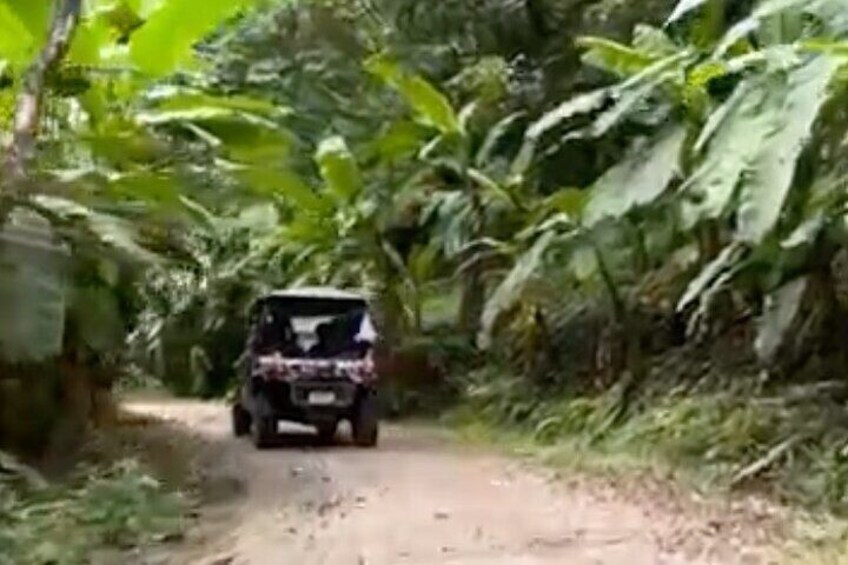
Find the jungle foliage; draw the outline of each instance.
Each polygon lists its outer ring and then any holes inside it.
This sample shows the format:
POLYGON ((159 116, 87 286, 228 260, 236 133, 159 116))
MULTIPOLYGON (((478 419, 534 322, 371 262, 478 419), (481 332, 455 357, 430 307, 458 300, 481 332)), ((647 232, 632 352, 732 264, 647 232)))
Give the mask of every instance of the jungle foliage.
MULTIPOLYGON (((626 3, 610 0, 280 0, 214 0, 198 11, 191 0, 57 0, 51 3, 0 0, 0 123, 5 134, 0 203, 1 406, 45 415, 37 430, 9 431, 13 423, 0 423, 0 445, 46 445, 69 399, 82 397, 75 415, 97 412, 87 391, 105 387, 130 366, 154 373, 180 393, 214 395, 226 391, 240 353, 246 305, 272 287, 310 283, 363 287, 374 292, 387 344, 395 353, 429 338, 429 351, 446 351, 444 368, 461 358, 464 372, 488 365, 474 376, 497 382, 492 366, 519 376, 527 394, 619 392, 609 422, 640 412, 636 394, 656 379, 657 358, 672 352, 702 353, 706 344, 732 344, 747 365, 738 376, 759 392, 786 382, 839 379, 846 366, 845 238, 848 24, 846 0, 656 0, 626 3), (434 302, 452 305, 434 320, 434 302)), ((766 439, 745 453, 754 459, 771 451, 766 439)), ((680 380, 696 388, 702 375, 686 374, 680 380)), ((508 395, 499 398, 511 410, 522 403, 508 395)), ((458 384, 463 390, 481 385, 473 379, 458 384)))

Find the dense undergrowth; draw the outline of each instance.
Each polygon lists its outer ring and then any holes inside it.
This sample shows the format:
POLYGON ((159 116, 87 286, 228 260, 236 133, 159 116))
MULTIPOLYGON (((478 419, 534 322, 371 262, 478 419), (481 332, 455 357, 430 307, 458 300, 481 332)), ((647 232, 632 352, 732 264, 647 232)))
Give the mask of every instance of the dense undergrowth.
POLYGON ((164 488, 161 482, 140 467, 137 461, 128 458, 105 468, 81 468, 77 479, 61 486, 46 486, 36 489, 18 488, 0 480, 0 563, 4 565, 72 565, 89 563, 96 552, 110 549, 124 550, 168 539, 178 535, 183 526, 184 501, 177 495, 164 488))
POLYGON ((641 388, 624 403, 625 386, 622 382, 600 393, 531 384, 526 377, 492 365, 469 374, 460 403, 446 415, 449 422, 485 436, 512 437, 520 444, 541 448, 559 464, 621 473, 644 471, 671 474, 696 487, 712 490, 757 490, 789 505, 832 512, 844 516, 848 511, 848 426, 843 413, 847 390, 842 382, 762 383, 754 366, 739 366, 736 373, 724 374, 675 351, 651 361, 658 368, 665 362, 687 367, 641 388), (703 375, 685 374, 687 369, 703 375))
POLYGON ((116 563, 140 551, 145 552, 183 538, 195 503, 202 500, 204 489, 210 485, 201 478, 203 447, 199 441, 180 430, 159 421, 135 417, 121 412, 117 422, 110 428, 90 435, 71 457, 57 462, 40 461, 40 468, 50 472, 45 474, 0 451, 0 565, 80 565, 92 563, 116 563))

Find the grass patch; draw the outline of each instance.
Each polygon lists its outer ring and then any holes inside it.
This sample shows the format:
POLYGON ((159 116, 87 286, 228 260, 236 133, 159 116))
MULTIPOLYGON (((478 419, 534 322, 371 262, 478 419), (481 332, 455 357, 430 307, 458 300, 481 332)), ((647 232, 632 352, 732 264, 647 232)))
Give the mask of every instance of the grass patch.
POLYGON ((105 468, 81 468, 73 480, 61 486, 55 485, 33 490, 16 487, 8 481, 0 482, 0 565, 74 565, 88 563, 96 552, 105 548, 126 549, 138 547, 179 537, 182 530, 186 503, 180 496, 167 490, 162 484, 134 460, 126 459, 105 468))

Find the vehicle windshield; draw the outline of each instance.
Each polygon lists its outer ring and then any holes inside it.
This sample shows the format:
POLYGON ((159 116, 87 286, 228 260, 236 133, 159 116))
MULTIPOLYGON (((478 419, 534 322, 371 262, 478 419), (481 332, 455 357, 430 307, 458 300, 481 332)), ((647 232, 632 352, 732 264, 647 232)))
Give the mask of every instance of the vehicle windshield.
POLYGON ((362 359, 368 354, 376 338, 366 302, 362 300, 314 298, 268 297, 259 302, 256 306, 253 323, 251 348, 253 353, 259 355, 272 355, 277 353, 287 358, 327 359, 362 359))

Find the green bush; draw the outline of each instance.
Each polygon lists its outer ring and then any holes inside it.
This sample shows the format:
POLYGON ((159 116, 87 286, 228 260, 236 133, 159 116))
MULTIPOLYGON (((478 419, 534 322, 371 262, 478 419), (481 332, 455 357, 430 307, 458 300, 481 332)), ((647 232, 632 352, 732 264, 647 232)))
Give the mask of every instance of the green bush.
POLYGON ((124 460, 107 469, 87 469, 79 485, 71 488, 50 487, 46 489, 22 493, 12 488, 9 483, 0 482, 0 565, 75 565, 89 562, 92 553, 103 548, 130 548, 148 544, 177 535, 181 532, 184 503, 178 495, 167 492, 157 480, 144 472, 134 460, 124 460))

